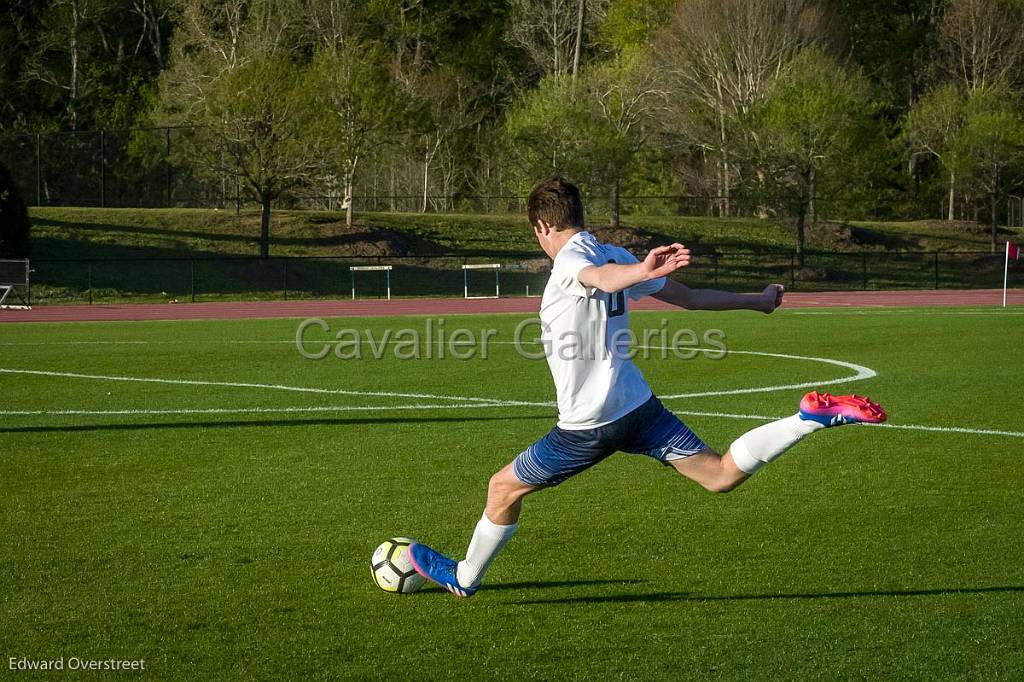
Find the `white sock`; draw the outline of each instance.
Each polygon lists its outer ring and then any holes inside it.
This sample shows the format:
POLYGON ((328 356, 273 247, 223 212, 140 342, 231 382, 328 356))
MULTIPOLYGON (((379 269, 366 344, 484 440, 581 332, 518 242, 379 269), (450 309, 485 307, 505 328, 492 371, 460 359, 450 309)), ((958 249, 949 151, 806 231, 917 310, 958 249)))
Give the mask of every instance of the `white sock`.
POLYGON ((490 521, 485 513, 476 526, 465 559, 459 562, 457 568, 457 580, 464 587, 471 587, 479 583, 490 564, 500 551, 512 537, 518 528, 518 523, 507 525, 498 525, 490 521))
POLYGON ((774 460, 807 435, 825 426, 813 420, 803 420, 798 414, 763 425, 745 433, 732 443, 730 450, 734 461, 739 468, 748 474, 753 474, 765 464, 774 460))

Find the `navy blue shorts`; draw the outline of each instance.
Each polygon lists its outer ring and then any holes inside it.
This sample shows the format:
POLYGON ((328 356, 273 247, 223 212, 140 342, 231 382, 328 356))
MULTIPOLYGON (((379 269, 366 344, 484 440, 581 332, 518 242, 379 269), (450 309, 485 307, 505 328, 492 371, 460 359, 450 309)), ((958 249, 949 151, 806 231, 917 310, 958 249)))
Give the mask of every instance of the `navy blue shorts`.
POLYGON ((617 451, 646 455, 667 464, 672 460, 685 458, 707 448, 704 442, 672 413, 666 409, 657 397, 652 396, 646 403, 616 421, 594 429, 568 430, 556 427, 517 456, 513 462, 514 472, 519 480, 529 485, 544 487, 554 486, 598 463, 617 451))

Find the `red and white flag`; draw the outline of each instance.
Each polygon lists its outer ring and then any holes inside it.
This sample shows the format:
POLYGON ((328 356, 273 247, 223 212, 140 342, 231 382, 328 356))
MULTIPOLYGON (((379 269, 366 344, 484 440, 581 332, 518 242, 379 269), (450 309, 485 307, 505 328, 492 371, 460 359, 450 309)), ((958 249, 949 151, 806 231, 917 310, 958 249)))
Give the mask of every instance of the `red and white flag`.
POLYGON ((1015 260, 1019 259, 1021 254, 1021 247, 1012 243, 1007 242, 1007 258, 1015 260))

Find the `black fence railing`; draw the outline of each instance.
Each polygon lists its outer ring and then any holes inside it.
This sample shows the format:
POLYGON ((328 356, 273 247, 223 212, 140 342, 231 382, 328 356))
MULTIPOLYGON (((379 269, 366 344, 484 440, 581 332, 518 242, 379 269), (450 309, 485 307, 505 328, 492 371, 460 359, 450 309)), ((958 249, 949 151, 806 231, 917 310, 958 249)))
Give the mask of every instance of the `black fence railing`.
MULTIPOLYGON (((349 298, 353 295, 351 266, 389 265, 392 297, 461 297, 467 283, 470 295, 491 295, 494 291, 494 270, 462 270, 465 264, 499 263, 502 296, 540 296, 549 274, 550 261, 534 254, 502 254, 493 256, 448 255, 416 257, 272 257, 109 259, 32 259, 32 300, 34 304, 144 302, 188 302, 230 300, 306 299, 349 298)), ((779 282, 796 291, 995 288, 1002 286, 1003 255, 986 252, 808 253, 802 260, 794 253, 778 252, 698 254, 692 265, 677 275, 690 287, 710 287, 754 292, 770 282, 779 282)), ((386 271, 357 271, 355 296, 384 298, 387 294, 386 271)), ((1024 265, 1013 263, 1010 272, 1010 286, 1024 286, 1024 265)))

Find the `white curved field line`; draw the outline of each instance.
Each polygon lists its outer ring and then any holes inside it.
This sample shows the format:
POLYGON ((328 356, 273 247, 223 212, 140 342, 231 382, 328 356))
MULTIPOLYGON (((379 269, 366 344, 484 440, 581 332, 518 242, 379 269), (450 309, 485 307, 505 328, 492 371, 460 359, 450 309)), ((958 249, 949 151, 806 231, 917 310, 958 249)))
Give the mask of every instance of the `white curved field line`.
MULTIPOLYGON (((276 390, 329 395, 344 395, 368 397, 390 397, 422 399, 472 403, 489 403, 508 406, 549 406, 555 403, 510 400, 433 394, 372 391, 357 391, 342 389, 328 389, 245 382, 226 382, 136 377, 0 368, 0 373, 129 382, 276 390)), ((824 363, 854 370, 855 375, 829 380, 747 388, 673 394, 660 396, 663 400, 745 394, 804 388, 814 388, 868 379, 877 376, 876 371, 863 366, 835 359, 753 351, 727 350, 729 354, 747 355, 824 363)), ((638 345, 637 350, 674 350, 666 346, 638 345)), ((694 352, 719 353, 720 349, 693 348, 694 352)))
MULTIPOLYGON (((257 408, 194 408, 172 409, 85 410, 77 409, 35 410, 0 410, 0 416, 91 416, 264 414, 277 413, 281 414, 412 410, 496 408, 513 407, 555 407, 553 402, 524 401, 434 394, 316 388, 246 382, 227 382, 104 375, 4 368, 0 368, 0 373, 110 381, 275 390, 317 394, 371 397, 394 397, 450 401, 449 404, 422 403, 418 404, 369 406, 329 406, 257 408)), ((762 352, 729 350, 730 353, 826 363, 854 370, 854 376, 827 381, 718 391, 665 395, 662 399, 674 399, 762 392, 823 386, 867 379, 878 375, 872 369, 853 363, 826 358, 762 352)), ((885 423, 873 427, 929 432, 956 433, 1024 438, 1024 432, 1002 430, 885 423)), ((776 416, 686 410, 672 410, 678 415, 761 421, 770 421, 780 418, 776 416)), ((717 349, 691 349, 708 353, 721 351, 717 349)), ((658 351, 661 347, 651 346, 646 348, 658 351)))
MULTIPOLYGON (((823 363, 854 370, 855 374, 851 376, 828 380, 781 385, 775 385, 751 388, 673 394, 660 396, 664 400, 684 398, 746 394, 794 389, 813 388, 838 384, 843 384, 873 378, 878 374, 870 368, 853 363, 834 359, 786 354, 735 350, 729 349, 728 354, 760 356, 823 363)), ((714 349, 694 349, 706 353, 721 352, 714 349)), ((650 347, 656 351, 661 347, 650 347)))

